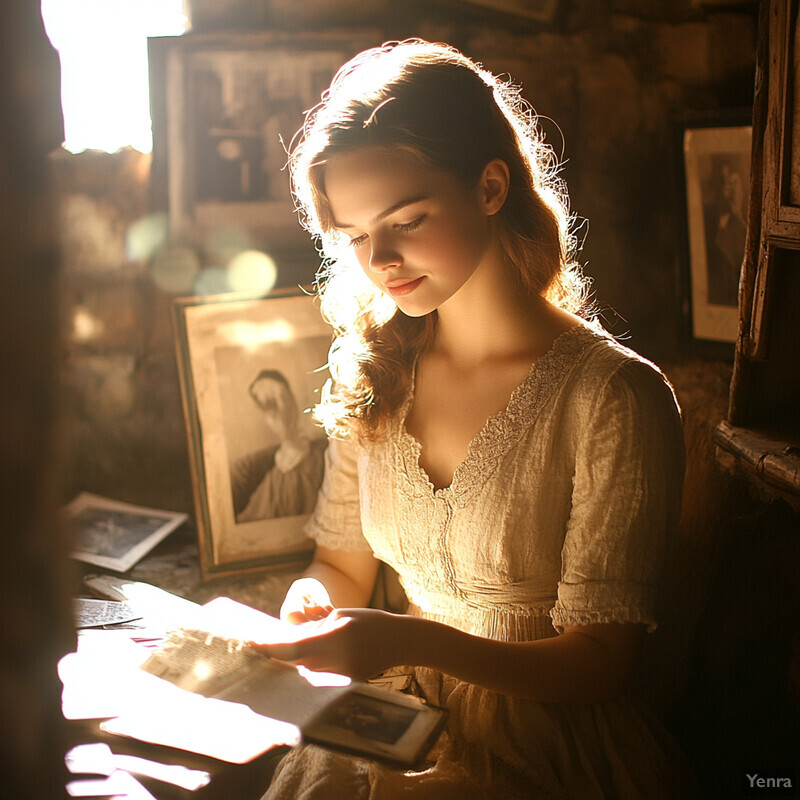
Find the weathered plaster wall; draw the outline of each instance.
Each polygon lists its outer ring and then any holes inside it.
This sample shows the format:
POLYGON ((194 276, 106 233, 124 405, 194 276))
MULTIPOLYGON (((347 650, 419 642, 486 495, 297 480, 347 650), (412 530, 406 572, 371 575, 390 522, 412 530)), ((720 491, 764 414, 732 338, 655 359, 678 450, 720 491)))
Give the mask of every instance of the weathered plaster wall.
POLYGON ((63 305, 62 326, 65 433, 71 442, 71 463, 66 475, 66 494, 87 490, 126 500, 177 510, 191 509, 191 492, 170 314, 171 296, 159 289, 150 276, 149 263, 128 256, 127 239, 132 224, 148 215, 149 157, 129 149, 113 155, 92 153, 74 156, 63 152, 54 161, 60 185, 64 262, 61 292, 63 305))

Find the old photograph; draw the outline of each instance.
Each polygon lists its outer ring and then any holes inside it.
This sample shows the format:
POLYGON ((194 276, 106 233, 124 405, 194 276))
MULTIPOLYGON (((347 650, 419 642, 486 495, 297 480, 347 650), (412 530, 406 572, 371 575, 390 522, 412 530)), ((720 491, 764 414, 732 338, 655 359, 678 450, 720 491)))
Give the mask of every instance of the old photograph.
POLYGON ((327 443, 323 429, 314 422, 311 411, 327 378, 326 365, 331 336, 312 298, 300 292, 275 292, 265 297, 224 296, 184 298, 175 302, 177 345, 195 495, 202 568, 207 576, 298 563, 309 558, 313 546, 302 529, 313 509, 322 480, 324 455, 327 443))
POLYGON ((90 493, 82 493, 65 507, 67 522, 73 534, 74 547, 73 558, 81 561, 121 572, 127 571, 149 552, 171 532, 186 520, 187 514, 147 508, 116 501, 90 493))
POLYGON ((689 298, 691 305, 692 333, 695 338, 725 342, 735 342, 738 330, 738 289, 745 244, 749 180, 751 128, 747 126, 686 128, 683 140, 689 246, 689 298))

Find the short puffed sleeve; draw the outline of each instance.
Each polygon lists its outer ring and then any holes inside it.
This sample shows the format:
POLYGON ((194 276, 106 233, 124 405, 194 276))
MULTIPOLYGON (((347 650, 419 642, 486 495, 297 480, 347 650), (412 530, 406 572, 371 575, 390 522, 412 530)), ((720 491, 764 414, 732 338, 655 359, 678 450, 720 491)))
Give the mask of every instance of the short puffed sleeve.
POLYGON ((571 510, 562 552, 562 569, 555 607, 551 612, 554 626, 561 632, 565 626, 610 622, 645 623, 652 632, 656 626, 654 604, 668 544, 679 520, 685 460, 680 414, 672 389, 659 371, 647 362, 630 359, 616 369, 592 399, 577 439, 571 510))
POLYGON ((318 545, 334 550, 357 551, 372 551, 362 533, 360 509, 357 456, 358 446, 354 441, 331 438, 326 450, 324 475, 315 509, 305 527, 306 532, 318 545))

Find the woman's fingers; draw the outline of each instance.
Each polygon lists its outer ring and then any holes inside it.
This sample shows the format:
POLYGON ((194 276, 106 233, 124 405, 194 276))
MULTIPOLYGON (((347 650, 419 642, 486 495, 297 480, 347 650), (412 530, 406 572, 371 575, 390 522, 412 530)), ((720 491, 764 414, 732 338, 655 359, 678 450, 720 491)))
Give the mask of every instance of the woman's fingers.
POLYGON ((253 644, 255 648, 269 657, 295 665, 304 666, 311 669, 318 670, 323 669, 329 662, 328 648, 317 641, 318 637, 291 643, 263 644, 253 644))
POLYGON ((312 603, 304 607, 305 615, 309 620, 316 621, 324 619, 334 611, 333 606, 327 605, 322 606, 317 604, 312 603))
POLYGON ((396 663, 393 647, 396 638, 391 627, 396 617, 381 611, 358 609, 336 609, 329 611, 322 620, 296 631, 300 635, 296 641, 262 645, 258 649, 268 656, 313 670, 337 673, 358 679, 365 679, 396 663))
POLYGON ((258 650, 268 656, 282 661, 293 662, 297 659, 298 654, 298 650, 295 643, 265 644, 254 644, 252 645, 258 650))
POLYGON ((308 621, 316 621, 325 618, 333 609, 330 598, 323 584, 315 578, 303 578, 294 582, 289 589, 280 611, 280 619, 296 624, 308 621))
POLYGON ((302 624, 307 622, 320 621, 328 617, 333 612, 333 607, 329 606, 322 607, 317 605, 311 606, 304 606, 302 610, 296 610, 288 611, 281 616, 284 620, 292 624, 302 624))
POLYGON ((318 669, 321 662, 326 665, 340 661, 347 647, 347 643, 338 635, 338 631, 348 623, 348 618, 339 616, 339 612, 322 608, 323 614, 315 624, 305 619, 301 621, 308 625, 306 636, 291 642, 265 643, 251 643, 261 652, 273 658, 318 669))

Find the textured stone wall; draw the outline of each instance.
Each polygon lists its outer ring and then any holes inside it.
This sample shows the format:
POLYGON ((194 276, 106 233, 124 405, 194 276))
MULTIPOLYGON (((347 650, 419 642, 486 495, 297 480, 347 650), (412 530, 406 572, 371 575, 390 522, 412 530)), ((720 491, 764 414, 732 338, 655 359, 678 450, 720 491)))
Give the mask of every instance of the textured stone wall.
POLYGON ((138 257, 129 244, 134 225, 149 216, 149 157, 130 149, 111 155, 102 153, 60 154, 53 160, 59 180, 64 261, 61 292, 65 430, 72 444, 65 489, 68 496, 84 490, 167 509, 190 510, 191 492, 170 313, 171 296, 157 287, 150 274, 151 260, 138 257))

